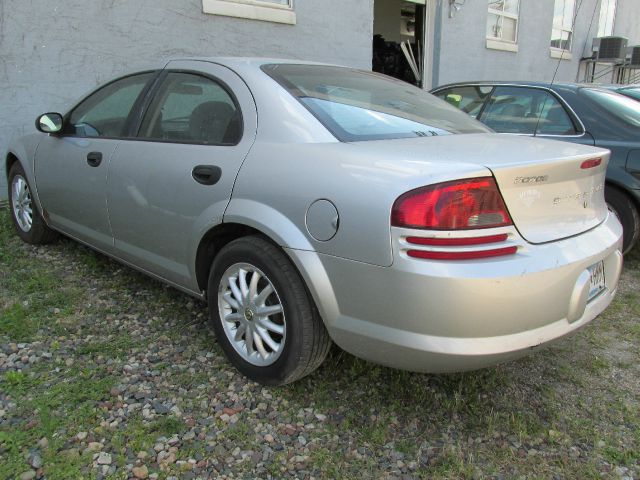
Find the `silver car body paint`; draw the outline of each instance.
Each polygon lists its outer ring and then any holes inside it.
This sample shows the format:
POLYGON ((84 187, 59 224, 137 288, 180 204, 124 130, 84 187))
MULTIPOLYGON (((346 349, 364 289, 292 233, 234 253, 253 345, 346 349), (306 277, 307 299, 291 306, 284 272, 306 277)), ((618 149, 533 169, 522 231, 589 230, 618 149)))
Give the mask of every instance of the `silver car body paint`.
POLYGON ((35 170, 39 198, 49 215, 48 220, 50 225, 96 247, 112 253, 113 238, 111 233, 106 199, 108 167, 111 157, 118 146, 118 141, 99 138, 81 138, 53 136, 49 135, 43 138, 36 155, 35 170), (103 161, 97 169, 87 165, 87 154, 98 150, 103 156, 103 161))
MULTIPOLYGON (((612 301, 621 269, 621 225, 607 212, 601 189, 609 153, 592 147, 539 139, 480 134, 348 143, 340 142, 286 90, 259 69, 262 64, 276 62, 268 59, 195 59, 168 63, 167 68, 201 71, 221 78, 232 87, 244 115, 244 136, 238 147, 214 147, 111 139, 103 175, 86 171, 85 154, 96 140, 34 135, 13 144, 10 149, 24 164, 51 226, 193 295, 205 289, 196 280, 196 252, 203 235, 222 222, 243 224, 257 229, 282 246, 303 276, 332 338, 345 350, 372 361, 409 370, 437 372, 472 369, 524 354, 532 348, 558 338, 588 323, 612 301), (450 237, 454 232, 431 232, 390 227, 391 206, 398 197, 409 190, 444 181, 495 175, 515 226, 484 230, 481 234, 508 233, 505 245, 519 246, 518 254, 502 258, 452 262, 418 260, 407 256, 407 236, 450 237), (305 224, 308 207, 321 198, 331 201, 339 213, 338 231, 328 242, 313 239, 305 224), (190 178, 193 165, 214 163, 223 169, 223 182, 204 188, 190 178), (604 260, 606 289, 587 302, 584 272, 604 260), (78 165, 66 168, 51 144, 57 142, 73 153, 78 165), (601 157, 600 167, 581 170, 582 161, 601 157), (104 214, 109 220, 112 238, 104 240, 104 214), (532 177, 541 179, 534 183, 517 180, 532 177), (71 212, 75 219, 64 218, 64 212, 71 212), (35 157, 38 138, 43 142, 35 157), (32 176, 34 155, 36 176, 32 176)), ((455 232, 455 236, 478 236, 478 231, 455 232)))
POLYGON ((207 62, 173 61, 166 68, 184 71, 199 71, 223 81, 233 91, 242 111, 244 124, 243 135, 239 145, 232 146, 192 145, 150 141, 122 141, 110 163, 107 201, 115 245, 114 253, 129 262, 139 264, 145 269, 171 281, 197 291, 195 279, 195 258, 199 241, 209 229, 221 223, 239 170, 245 157, 255 140, 257 125, 256 108, 250 92, 242 80, 228 68, 207 62), (222 171, 221 180, 212 187, 196 183, 192 177, 192 169, 199 165, 218 166, 222 171))

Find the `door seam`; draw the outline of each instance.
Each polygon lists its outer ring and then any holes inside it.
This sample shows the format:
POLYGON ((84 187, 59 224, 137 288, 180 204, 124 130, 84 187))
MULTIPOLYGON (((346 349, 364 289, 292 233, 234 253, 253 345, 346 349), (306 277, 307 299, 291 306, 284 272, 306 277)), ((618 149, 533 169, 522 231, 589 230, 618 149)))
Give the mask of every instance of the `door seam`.
POLYGON ((113 157, 115 156, 122 142, 119 142, 111 154, 109 158, 107 163, 107 167, 105 189, 105 204, 107 216, 107 220, 109 229, 111 236, 111 245, 115 250, 115 237, 111 222, 111 218, 109 206, 110 183, 111 169, 111 165, 113 157))

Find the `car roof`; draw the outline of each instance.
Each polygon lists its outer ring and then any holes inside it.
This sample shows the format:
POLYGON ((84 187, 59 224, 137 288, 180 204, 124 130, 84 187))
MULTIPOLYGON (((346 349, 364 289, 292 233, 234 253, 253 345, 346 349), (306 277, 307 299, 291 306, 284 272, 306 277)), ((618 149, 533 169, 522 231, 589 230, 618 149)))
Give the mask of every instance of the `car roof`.
POLYGON ((551 82, 531 81, 510 81, 506 80, 494 81, 474 81, 456 82, 436 87, 432 91, 459 86, 475 86, 479 85, 496 86, 498 85, 507 86, 542 87, 542 88, 561 89, 576 90, 587 87, 592 88, 606 88, 604 85, 588 83, 551 82))
POLYGON ((231 67, 248 67, 259 68, 263 65, 268 64, 299 64, 314 65, 337 66, 335 65, 317 62, 307 61, 296 59, 273 58, 265 57, 236 57, 214 56, 210 57, 188 56, 181 56, 179 57, 172 57, 163 62, 163 67, 171 61, 199 61, 215 63, 231 67))
POLYGON ((640 89, 640 85, 634 84, 630 85, 626 85, 618 86, 618 90, 636 90, 640 89))

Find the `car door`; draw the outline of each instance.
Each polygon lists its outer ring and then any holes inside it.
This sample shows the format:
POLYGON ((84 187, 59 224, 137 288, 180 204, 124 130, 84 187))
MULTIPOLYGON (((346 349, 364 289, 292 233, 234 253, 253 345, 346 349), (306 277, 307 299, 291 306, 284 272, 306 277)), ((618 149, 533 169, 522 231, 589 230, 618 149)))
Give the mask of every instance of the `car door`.
POLYGON ((560 98, 546 88, 515 86, 505 86, 495 86, 490 97, 481 110, 477 118, 498 133, 505 133, 535 136, 589 145, 594 145, 593 137, 587 133, 578 118, 571 112, 560 98))
POLYGON ((46 136, 39 145, 35 159, 35 172, 38 194, 51 226, 105 251, 112 251, 113 239, 108 219, 106 197, 108 164, 121 138, 126 136, 127 125, 134 111, 134 106, 154 76, 155 72, 145 72, 116 80, 100 88, 87 97, 65 116, 62 134, 46 136))
POLYGON ((221 223, 239 169, 254 141, 257 127, 257 114, 252 95, 240 77, 227 67, 203 61, 174 61, 169 63, 158 83, 145 111, 135 139, 122 142, 110 163, 108 187, 109 216, 115 240, 116 255, 129 262, 181 287, 197 291, 194 259, 199 239, 214 225, 221 223))

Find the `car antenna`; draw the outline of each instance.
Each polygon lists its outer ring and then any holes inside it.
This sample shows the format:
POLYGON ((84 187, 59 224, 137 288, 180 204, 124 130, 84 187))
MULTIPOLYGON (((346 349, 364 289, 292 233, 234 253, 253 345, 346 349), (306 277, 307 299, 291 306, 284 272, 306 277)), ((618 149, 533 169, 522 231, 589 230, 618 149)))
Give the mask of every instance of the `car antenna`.
MULTIPOLYGON (((551 81, 549 85, 549 89, 553 86, 562 61, 566 50, 565 49, 561 49, 560 57, 559 58, 551 81)), ((537 136, 542 114, 545 110, 548 97, 545 97, 537 119, 536 125, 533 136, 537 136)), ((575 29, 576 20, 581 7, 584 0, 580 0, 576 7, 572 21, 571 31, 572 35, 575 29)), ((560 40, 562 43, 562 36, 560 40)), ((589 32, 591 28, 591 24, 589 30, 589 32)))
MULTIPOLYGON (((594 3, 594 8, 587 33, 583 46, 582 54, 583 56, 587 46, 588 40, 589 39, 588 35, 591 31, 599 3, 599 2, 594 3)), ((576 84, 579 80, 580 70, 580 68, 579 68, 576 74, 576 84)))

